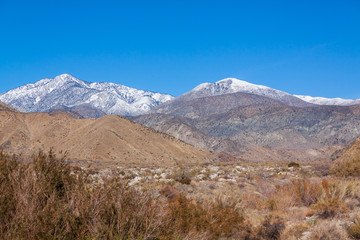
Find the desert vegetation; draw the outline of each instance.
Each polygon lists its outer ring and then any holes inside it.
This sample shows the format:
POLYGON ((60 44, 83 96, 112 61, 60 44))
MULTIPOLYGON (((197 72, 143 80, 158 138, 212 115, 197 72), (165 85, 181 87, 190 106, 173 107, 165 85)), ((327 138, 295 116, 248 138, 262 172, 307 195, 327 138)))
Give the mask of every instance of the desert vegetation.
POLYGON ((292 163, 281 166, 270 165, 259 171, 260 166, 248 164, 234 166, 229 164, 206 165, 191 169, 184 166, 152 169, 139 168, 95 169, 75 167, 68 164, 65 156, 58 157, 51 151, 46 154, 41 152, 28 159, 0 152, 0 239, 250 239, 360 239, 359 221, 360 211, 360 182, 355 178, 348 178, 319 174, 314 166, 304 166, 292 163))

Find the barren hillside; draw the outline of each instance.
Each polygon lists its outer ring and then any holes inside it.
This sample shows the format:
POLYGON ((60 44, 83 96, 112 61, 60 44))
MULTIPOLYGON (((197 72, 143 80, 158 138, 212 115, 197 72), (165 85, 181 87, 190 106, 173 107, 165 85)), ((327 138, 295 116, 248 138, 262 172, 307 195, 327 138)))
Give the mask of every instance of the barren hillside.
POLYGON ((65 114, 56 114, 52 115, 44 113, 24 113, 5 111, 0 111, 0 144, 5 151, 13 153, 18 153, 31 154, 41 149, 46 151, 52 147, 56 152, 63 151, 67 151, 70 159, 76 161, 96 162, 98 164, 115 164, 119 163, 128 165, 139 164, 148 166, 155 165, 173 165, 177 163, 185 163, 189 164, 203 162, 210 156, 209 152, 192 146, 165 134, 160 133, 118 116, 110 115, 105 116, 99 119, 75 119, 65 114))

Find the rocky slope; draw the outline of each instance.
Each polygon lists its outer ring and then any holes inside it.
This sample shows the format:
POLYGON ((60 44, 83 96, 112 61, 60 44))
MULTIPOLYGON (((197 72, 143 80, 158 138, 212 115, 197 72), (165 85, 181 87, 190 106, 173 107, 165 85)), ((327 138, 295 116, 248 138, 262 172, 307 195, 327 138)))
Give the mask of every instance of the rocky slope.
POLYGON ((142 114, 146 112, 160 104, 174 98, 170 95, 139 90, 118 84, 105 82, 97 82, 91 83, 80 80, 68 74, 63 74, 52 79, 43 79, 33 84, 28 84, 9 91, 0 95, 0 101, 1 101, 22 112, 47 112, 54 108, 72 108, 86 105, 90 108, 109 114, 115 114, 123 116, 133 116, 142 114))
POLYGON ((259 147, 289 150, 299 150, 314 149, 347 144, 360 135, 360 105, 348 106, 327 106, 293 107, 272 99, 251 94, 235 93, 194 99, 187 101, 173 101, 158 108, 166 113, 154 113, 145 115, 136 119, 137 122, 177 137, 182 140, 203 148, 218 152, 222 151, 244 153, 259 147), (165 109, 164 106, 173 105, 165 109))
POLYGON ((35 153, 40 149, 46 151, 53 147, 56 152, 63 151, 67 151, 70 159, 77 162, 81 161, 94 163, 99 165, 112 164, 147 166, 170 166, 183 163, 190 164, 194 163, 205 162, 210 155, 209 151, 201 150, 165 134, 159 133, 133 122, 118 116, 110 115, 105 116, 99 119, 76 119, 64 114, 30 113, 24 113, 5 111, 0 111, 0 145, 6 152, 27 154, 29 155, 35 153))

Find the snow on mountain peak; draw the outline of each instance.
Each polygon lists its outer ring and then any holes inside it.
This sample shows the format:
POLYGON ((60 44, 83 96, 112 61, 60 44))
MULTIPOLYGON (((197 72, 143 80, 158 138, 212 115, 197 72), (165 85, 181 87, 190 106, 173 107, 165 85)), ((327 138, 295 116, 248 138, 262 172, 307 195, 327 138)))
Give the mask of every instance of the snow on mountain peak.
POLYGON ((75 77, 67 73, 63 73, 65 74, 62 74, 58 76, 54 77, 56 78, 63 79, 65 80, 75 78, 75 77))
POLYGON ((309 106, 313 106, 313 104, 320 105, 342 105, 340 106, 360 104, 360 99, 354 100, 348 99, 315 97, 299 95, 292 95, 266 86, 253 84, 245 81, 234 78, 226 78, 221 80, 214 83, 204 83, 199 85, 189 92, 183 95, 192 98, 197 98, 211 96, 234 93, 240 92, 253 94, 262 96, 270 98, 292 106, 304 107, 309 106))
POLYGON ((243 80, 238 79, 234 78, 226 78, 221 80, 220 80, 215 83, 220 84, 222 84, 220 83, 231 85, 239 85, 237 86, 244 85, 250 85, 257 86, 254 84, 250 83, 243 80))
POLYGON ((192 91, 198 91, 205 88, 209 87, 211 84, 212 83, 205 82, 207 83, 203 83, 194 88, 192 91))
POLYGON ((230 89, 235 92, 237 92, 245 90, 250 90, 248 91, 259 89, 269 89, 271 88, 262 85, 258 85, 254 84, 241 80, 234 78, 225 78, 227 79, 223 79, 215 83, 216 84, 221 84, 228 87, 230 89))
POLYGON ((12 90, 0 95, 0 101, 1 101, 23 112, 45 112, 50 110, 55 107, 61 106, 68 107, 73 107, 78 105, 87 104, 108 114, 116 114, 126 116, 128 115, 133 116, 143 114, 160 104, 173 98, 171 95, 150 92, 128 87, 118 84, 105 82, 97 83, 91 83, 80 80, 69 74, 62 74, 52 79, 43 79, 33 84, 28 84, 12 90))
POLYGON ((296 106, 301 107, 310 106, 310 104, 285 92, 271 88, 266 86, 253 84, 245 81, 234 78, 226 78, 221 80, 214 83, 204 83, 199 85, 189 92, 183 95, 184 97, 191 98, 196 98, 212 96, 234 93, 240 92, 258 95, 270 98, 281 102, 291 106, 296 106))
POLYGON ((57 76, 53 79, 50 80, 55 81, 58 83, 63 84, 67 83, 74 82, 81 85, 85 87, 88 87, 88 82, 86 82, 75 77, 69 74, 65 73, 58 76, 57 76))
POLYGON ((360 99, 354 100, 350 99, 334 98, 315 97, 310 96, 298 95, 293 95, 303 100, 304 101, 314 104, 321 105, 335 105, 344 106, 351 105, 360 104, 360 99))
POLYGON ((251 93, 261 95, 266 95, 270 94, 274 95, 289 95, 289 94, 276 90, 270 88, 265 86, 253 84, 245 81, 234 78, 226 78, 221 80, 214 83, 205 83, 201 84, 196 87, 190 92, 194 95, 198 95, 199 97, 217 95, 239 92, 251 93))
POLYGON ((255 92, 260 90, 261 89, 272 89, 270 88, 265 86, 253 84, 245 81, 234 78, 226 78, 213 83, 205 83, 201 84, 194 88, 191 92, 195 92, 208 91, 212 92, 212 95, 216 95, 223 94, 239 92, 255 92))

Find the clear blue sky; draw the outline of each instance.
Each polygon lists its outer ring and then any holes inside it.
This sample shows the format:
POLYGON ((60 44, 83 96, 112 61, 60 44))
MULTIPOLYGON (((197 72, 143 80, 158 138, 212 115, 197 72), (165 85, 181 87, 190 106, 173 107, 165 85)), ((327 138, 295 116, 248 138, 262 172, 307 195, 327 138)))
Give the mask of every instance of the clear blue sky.
POLYGON ((63 73, 69 73, 83 80, 90 81, 110 81, 141 89, 167 93, 177 96, 204 82, 214 82, 227 77, 234 77, 254 83, 264 85, 291 93, 329 97, 360 98, 360 0, 264 1, 248 0, 190 1, 186 0, 176 1, 130 1, 85 0, 39 1, 0 0, 0 92, 48 77, 51 78, 63 73))

